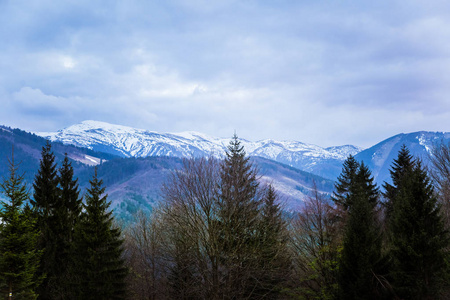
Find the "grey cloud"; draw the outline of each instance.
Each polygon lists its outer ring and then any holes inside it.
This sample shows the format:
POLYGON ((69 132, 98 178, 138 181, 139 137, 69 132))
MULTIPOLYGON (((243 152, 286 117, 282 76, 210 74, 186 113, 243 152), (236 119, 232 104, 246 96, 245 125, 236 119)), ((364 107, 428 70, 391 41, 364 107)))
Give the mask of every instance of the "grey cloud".
POLYGON ((80 1, 68 3, 50 1, 2 2, 0 6, 0 37, 5 43, 0 44, 0 88, 5 110, 1 120, 21 125, 13 118, 20 119, 27 114, 26 126, 35 130, 55 130, 86 119, 95 119, 166 132, 188 130, 203 131, 211 135, 228 136, 236 129, 250 139, 274 138, 300 140, 325 146, 348 143, 364 146, 402 131, 425 130, 450 131, 448 120, 450 67, 449 4, 442 1, 427 3, 420 1, 333 2, 327 1, 188 1, 80 1))

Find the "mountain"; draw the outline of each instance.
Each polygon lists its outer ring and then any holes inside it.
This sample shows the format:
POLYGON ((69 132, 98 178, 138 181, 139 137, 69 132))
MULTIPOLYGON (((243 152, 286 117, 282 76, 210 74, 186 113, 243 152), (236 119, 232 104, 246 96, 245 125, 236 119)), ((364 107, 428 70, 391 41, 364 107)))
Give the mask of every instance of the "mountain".
MULTIPOLYGON (((98 175, 103 181, 106 188, 106 193, 116 216, 120 219, 125 222, 132 220, 133 214, 140 210, 146 211, 150 211, 159 204, 162 199, 161 193, 162 187, 172 173, 182 167, 182 160, 178 158, 168 157, 148 157, 146 158, 118 158, 105 162, 98 166, 98 175)), ((76 175, 80 180, 80 186, 84 189, 89 186, 88 181, 92 178, 93 172, 92 168, 85 168, 78 171, 76 175)))
MULTIPOLYGON (((219 157, 223 155, 229 142, 229 138, 217 138, 194 132, 170 133, 161 133, 95 121, 86 121, 55 132, 41 132, 36 134, 54 141, 73 145, 124 157, 146 157, 153 156, 188 157, 196 157, 212 155, 219 157)), ((242 140, 243 145, 249 156, 258 156, 269 159, 334 180, 340 172, 342 163, 349 154, 354 155, 362 150, 358 147, 349 145, 325 148, 296 141, 283 141, 265 140, 254 142, 242 140)))
MULTIPOLYGON (((104 181, 108 198, 112 203, 111 207, 115 209, 116 215, 119 215, 122 220, 127 221, 131 220, 133 213, 139 210, 149 210, 158 205, 162 199, 162 187, 172 173, 182 167, 182 159, 173 157, 147 157, 145 158, 121 158, 108 161, 98 166, 98 174, 104 181)), ((257 168, 261 177, 260 182, 262 186, 269 183, 274 186, 279 196, 284 209, 288 211, 300 210, 304 199, 312 194, 312 189, 314 181, 319 192, 323 194, 331 194, 334 185, 333 181, 266 159, 258 157, 252 157, 252 162, 257 168)), ((87 181, 92 175, 92 170, 86 169, 78 173, 81 183, 87 186, 87 181)))
POLYGON ((306 172, 272 160, 260 157, 251 157, 252 161, 258 169, 262 184, 271 184, 276 190, 281 200, 282 205, 286 211, 298 211, 301 207, 303 201, 298 201, 298 199, 304 200, 313 195, 313 190, 315 186, 321 194, 331 195, 334 189, 334 181, 306 172))
MULTIPOLYGON (((8 160, 14 152, 14 161, 19 164, 20 171, 25 173, 25 179, 30 185, 38 169, 41 156, 42 147, 46 144, 46 139, 31 133, 26 132, 19 129, 14 129, 4 126, 0 126, 0 178, 8 173, 8 160)), ((112 159, 116 157, 110 154, 97 152, 86 148, 82 148, 71 145, 65 145, 61 143, 53 143, 52 148, 57 161, 62 161, 66 152, 69 158, 74 162, 74 168, 83 168, 87 166, 100 164, 103 161, 112 159)))
MULTIPOLYGON (((94 172, 94 166, 98 167, 98 175, 104 182, 109 199, 116 215, 125 221, 129 221, 133 213, 140 209, 150 210, 161 201, 161 187, 168 178, 170 174, 182 166, 182 160, 177 157, 159 156, 137 157, 122 157, 72 145, 66 145, 60 142, 52 142, 52 149, 56 158, 56 163, 60 166, 66 152, 71 160, 74 168, 75 177, 79 179, 80 188, 83 195, 94 172)), ((333 188, 333 182, 329 180, 262 157, 252 157, 253 162, 260 172, 262 184, 269 183, 273 184, 280 196, 286 210, 295 210, 299 208, 303 200, 309 195, 314 182, 321 193, 330 194, 333 188)), ((31 191, 33 181, 38 170, 42 147, 46 144, 46 139, 40 136, 17 129, 12 129, 5 126, 0 126, 0 178, 4 178, 8 173, 7 159, 11 157, 12 149, 14 149, 14 158, 16 162, 20 162, 19 171, 25 173, 25 179, 31 191)))
POLYGON ((429 165, 429 159, 432 150, 435 145, 443 142, 447 144, 450 143, 450 133, 420 131, 422 132, 417 132, 404 134, 404 133, 396 135, 381 142, 359 153, 355 157, 357 160, 362 161, 370 168, 375 179, 378 184, 381 185, 385 182, 391 182, 389 170, 394 159, 396 159, 399 151, 402 145, 406 145, 413 156, 421 159, 425 165, 429 165))
MULTIPOLYGON (((41 133, 40 136, 17 129, 0 126, 0 178, 7 175, 8 169, 7 159, 11 156, 13 145, 15 162, 20 162, 20 171, 25 173, 25 178, 30 186, 38 169, 42 146, 46 143, 45 137, 51 138, 53 151, 59 165, 67 152, 72 162, 83 193, 94 172, 93 167, 97 165, 99 177, 104 180, 107 192, 117 215, 124 220, 130 220, 132 214, 139 209, 150 210, 161 200, 161 187, 171 173, 182 166, 182 157, 194 157, 210 155, 222 157, 230 139, 213 138, 202 134, 191 132, 175 134, 163 134, 99 122, 87 121, 55 133, 41 133)), ((282 142, 271 140, 252 142, 244 140, 243 144, 255 165, 260 169, 261 184, 271 183, 280 195, 286 210, 296 210, 309 195, 315 183, 320 193, 329 194, 333 191, 333 182, 329 178, 340 173, 343 161, 350 154, 358 153, 358 148, 350 146, 324 148, 293 141, 282 142), (326 173, 328 178, 320 176, 321 172, 326 173), (293 167, 301 165, 303 170, 293 167)), ((398 134, 356 154, 356 159, 366 163, 380 185, 385 181, 390 181, 389 170, 402 145, 406 145, 414 156, 422 159, 428 165, 430 152, 436 143, 450 143, 450 133, 428 132, 416 132, 405 134, 398 134)))

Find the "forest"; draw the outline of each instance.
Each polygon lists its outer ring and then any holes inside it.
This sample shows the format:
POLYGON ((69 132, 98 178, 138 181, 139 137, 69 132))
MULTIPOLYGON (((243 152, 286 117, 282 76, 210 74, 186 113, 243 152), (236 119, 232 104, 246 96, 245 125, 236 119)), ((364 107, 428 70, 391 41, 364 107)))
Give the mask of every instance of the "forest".
POLYGON ((377 187, 369 168, 350 155, 344 163, 332 195, 320 194, 314 186, 300 211, 285 211, 274 186, 261 184, 258 169, 251 162, 236 134, 228 146, 224 159, 208 158, 184 159, 182 168, 174 172, 162 188, 163 201, 149 213, 137 212, 132 223, 122 224, 114 218, 103 182, 95 171, 85 192, 81 192, 70 161, 66 156, 60 167, 56 164, 50 143, 43 147, 38 171, 31 192, 27 189, 19 164, 12 153, 9 163, 9 176, 0 183, 3 194, 0 213, 0 297, 4 299, 213 299, 448 299, 450 295, 450 145, 441 143, 431 151, 431 166, 426 166, 403 145, 390 168, 391 181, 377 187))

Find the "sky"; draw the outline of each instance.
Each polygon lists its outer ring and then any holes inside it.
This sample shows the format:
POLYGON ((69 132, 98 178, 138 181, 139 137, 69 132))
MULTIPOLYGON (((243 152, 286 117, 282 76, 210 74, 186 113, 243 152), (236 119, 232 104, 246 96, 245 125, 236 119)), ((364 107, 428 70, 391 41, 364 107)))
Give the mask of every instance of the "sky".
POLYGON ((162 132, 198 131, 211 136, 228 137, 237 132, 238 136, 254 141, 264 139, 295 140, 325 147, 348 144, 369 147, 395 134, 419 131, 450 131, 450 2, 441 0, 380 1, 264 0, 152 0, 100 1, 0 0, 0 124, 29 131, 55 131, 86 120, 94 120, 162 132))

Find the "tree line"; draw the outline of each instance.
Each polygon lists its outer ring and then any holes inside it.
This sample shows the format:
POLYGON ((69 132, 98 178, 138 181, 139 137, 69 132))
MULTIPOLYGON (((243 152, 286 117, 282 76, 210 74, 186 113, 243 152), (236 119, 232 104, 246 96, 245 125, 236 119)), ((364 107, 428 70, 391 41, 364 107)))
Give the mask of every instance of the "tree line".
POLYGON ((351 156, 345 161, 331 198, 314 188, 300 211, 284 212, 274 186, 261 184, 257 168, 249 160, 236 134, 228 146, 224 159, 206 158, 187 159, 180 170, 175 171, 162 188, 163 202, 149 214, 138 213, 132 225, 119 226, 115 223, 102 182, 95 172, 82 202, 77 181, 73 176, 73 171, 67 156, 58 170, 49 144, 43 148, 40 166, 33 185, 33 197, 29 196, 14 161, 10 161, 10 173, 1 186, 7 198, 2 203, 0 233, 0 292, 7 296, 12 292, 15 299, 447 299, 450 295, 449 275, 450 145, 436 145, 431 158, 433 167, 428 169, 403 146, 390 168, 392 182, 377 186, 368 167, 351 156))
POLYGON ((115 225, 112 213, 109 209, 110 204, 104 194, 105 188, 95 172, 84 195, 84 203, 80 195, 80 190, 70 162, 66 154, 61 166, 57 167, 50 143, 48 141, 42 150, 39 169, 33 183, 33 195, 30 194, 14 160, 14 151, 9 163, 9 175, 0 186, 6 198, 1 201, 0 220, 0 293, 4 299, 22 299, 26 300, 41 299, 126 299, 126 284, 125 279, 128 273, 123 255, 123 239, 120 228, 115 225))

